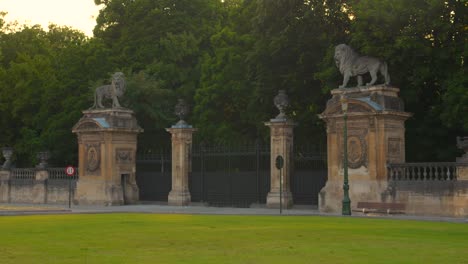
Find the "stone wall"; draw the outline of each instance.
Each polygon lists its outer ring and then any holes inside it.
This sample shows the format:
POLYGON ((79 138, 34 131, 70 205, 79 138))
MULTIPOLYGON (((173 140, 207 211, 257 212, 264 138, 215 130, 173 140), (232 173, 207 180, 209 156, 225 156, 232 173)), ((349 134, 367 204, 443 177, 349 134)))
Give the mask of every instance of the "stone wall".
MULTIPOLYGON (((48 171, 36 171, 32 177, 19 178, 15 178, 10 171, 0 171, 0 203, 16 203, 49 204, 67 204, 69 199, 69 180, 61 179, 49 179, 48 171)), ((71 198, 73 199, 76 187, 76 179, 72 179, 71 198)), ((33 171, 33 169, 29 169, 29 171, 33 171)))
POLYGON ((423 182, 407 181, 401 181, 390 183, 389 188, 390 192, 388 197, 390 202, 404 203, 406 207, 405 213, 412 215, 440 216, 461 217, 468 217, 468 181, 464 180, 458 181, 427 181, 423 182))

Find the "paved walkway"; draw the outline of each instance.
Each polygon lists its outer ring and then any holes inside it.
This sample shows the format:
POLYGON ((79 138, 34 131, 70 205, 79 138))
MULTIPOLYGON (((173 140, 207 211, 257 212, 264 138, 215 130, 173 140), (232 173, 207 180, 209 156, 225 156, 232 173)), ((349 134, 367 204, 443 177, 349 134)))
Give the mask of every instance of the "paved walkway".
MULTIPOLYGON (((254 208, 209 207, 202 204, 192 204, 189 206, 171 206, 163 204, 146 204, 115 206, 78 206, 72 205, 70 209, 67 205, 43 205, 21 204, 4 204, 0 203, 0 216, 11 215, 25 215, 48 214, 82 214, 105 213, 147 213, 170 214, 201 214, 224 215, 280 215, 280 209, 270 209, 260 205, 254 208)), ((399 215, 364 215, 360 213, 353 212, 351 217, 368 218, 396 219, 409 220, 434 221, 449 222, 468 223, 468 218, 457 218, 445 217, 423 216, 399 215)), ((342 217, 338 214, 329 214, 319 212, 316 207, 304 206, 296 206, 291 209, 283 210, 281 215, 294 216, 317 216, 342 217)))

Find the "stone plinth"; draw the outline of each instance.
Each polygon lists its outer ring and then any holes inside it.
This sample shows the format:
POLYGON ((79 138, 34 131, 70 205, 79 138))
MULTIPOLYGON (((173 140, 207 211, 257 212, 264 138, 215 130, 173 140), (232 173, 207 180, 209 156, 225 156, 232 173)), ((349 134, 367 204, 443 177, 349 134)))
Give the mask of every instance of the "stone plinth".
POLYGON ((172 188, 168 196, 168 205, 182 206, 190 204, 191 200, 191 195, 190 195, 188 178, 191 170, 192 135, 197 130, 188 125, 182 126, 174 126, 171 128, 165 129, 171 134, 172 148, 172 188))
POLYGON ((293 128, 297 125, 293 122, 286 119, 273 119, 265 123, 266 126, 270 127, 271 139, 271 155, 270 159, 271 167, 271 189, 267 196, 267 207, 272 208, 280 208, 280 196, 283 208, 290 208, 293 204, 293 199, 290 187, 290 179, 292 174, 293 136, 293 128), (284 162, 283 168, 281 172, 282 181, 280 178, 280 172, 275 165, 276 159, 278 155, 282 155, 284 162), (280 187, 280 182, 282 183, 281 188, 280 187))
POLYGON ((0 169, 0 202, 6 203, 10 202, 9 194, 10 192, 10 185, 9 183, 11 174, 10 170, 6 170, 0 169))
POLYGON ((327 140, 328 180, 325 187, 321 191, 319 195, 319 209, 323 212, 340 212, 343 195, 343 143, 344 114, 341 107, 340 98, 345 95, 348 99, 347 123, 348 129, 348 167, 351 205, 354 209, 359 201, 381 201, 383 194, 387 187, 387 163, 405 163, 405 128, 404 123, 412 114, 404 112, 403 102, 398 96, 399 89, 382 85, 363 88, 337 89, 330 91, 333 97, 328 101, 325 111, 318 116, 325 121, 327 126, 327 140))
POLYGON ((111 109, 99 109, 83 111, 83 116, 73 128, 72 132, 77 134, 78 138, 79 152, 79 159, 78 164, 79 174, 79 178, 74 199, 78 204, 115 205, 119 205, 133 203, 138 200, 139 193, 135 177, 136 168, 135 165, 135 158, 137 146, 137 134, 143 131, 139 126, 132 110, 121 108, 115 108, 111 109))

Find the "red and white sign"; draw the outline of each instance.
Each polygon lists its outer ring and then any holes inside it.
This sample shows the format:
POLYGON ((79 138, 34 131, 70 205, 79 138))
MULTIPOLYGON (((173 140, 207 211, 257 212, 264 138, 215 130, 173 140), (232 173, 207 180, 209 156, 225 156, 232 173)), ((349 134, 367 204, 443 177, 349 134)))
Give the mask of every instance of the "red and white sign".
POLYGON ((72 166, 68 166, 65 168, 65 172, 68 176, 72 176, 74 175, 76 171, 74 167, 72 166))

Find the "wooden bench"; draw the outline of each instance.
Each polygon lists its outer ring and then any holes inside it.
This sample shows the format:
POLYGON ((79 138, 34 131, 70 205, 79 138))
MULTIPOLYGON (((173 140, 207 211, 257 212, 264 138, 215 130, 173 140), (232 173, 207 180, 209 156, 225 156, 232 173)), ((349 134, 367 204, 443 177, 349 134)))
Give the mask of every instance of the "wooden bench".
POLYGON ((406 204, 402 203, 395 203, 373 202, 358 202, 357 205, 357 210, 352 210, 355 211, 365 213, 377 213, 396 214, 405 214, 406 204))

